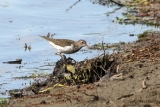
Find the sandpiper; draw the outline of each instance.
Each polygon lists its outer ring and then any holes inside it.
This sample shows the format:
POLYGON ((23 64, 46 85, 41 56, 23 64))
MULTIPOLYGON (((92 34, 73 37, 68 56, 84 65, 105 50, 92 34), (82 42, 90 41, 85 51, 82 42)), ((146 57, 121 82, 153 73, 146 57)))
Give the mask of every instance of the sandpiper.
POLYGON ((60 55, 60 57, 62 53, 66 54, 70 54, 78 52, 81 48, 85 46, 90 49, 91 49, 90 46, 87 45, 86 41, 81 39, 77 41, 75 41, 67 39, 54 39, 44 36, 39 36, 41 37, 48 41, 50 45, 56 49, 57 49, 57 51, 56 55, 60 55))

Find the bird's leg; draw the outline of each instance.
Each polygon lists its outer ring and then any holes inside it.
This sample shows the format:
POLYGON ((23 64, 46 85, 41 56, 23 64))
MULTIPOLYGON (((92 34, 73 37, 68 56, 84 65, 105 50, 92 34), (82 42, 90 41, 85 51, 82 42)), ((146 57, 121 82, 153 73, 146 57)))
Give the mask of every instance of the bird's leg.
POLYGON ((59 55, 59 56, 63 57, 63 54, 59 52, 55 53, 55 55, 59 55))
POLYGON ((62 56, 60 57, 66 59, 66 56, 64 54, 56 52, 58 53, 54 54, 57 55, 62 56))
POLYGON ((54 54, 56 55, 60 55, 61 57, 61 53, 57 52, 57 53, 54 54))

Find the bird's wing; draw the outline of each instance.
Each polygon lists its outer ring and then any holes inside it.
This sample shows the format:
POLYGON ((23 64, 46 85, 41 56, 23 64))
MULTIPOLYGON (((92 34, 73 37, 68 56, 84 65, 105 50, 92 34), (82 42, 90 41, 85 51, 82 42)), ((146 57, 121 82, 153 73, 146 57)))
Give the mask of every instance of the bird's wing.
POLYGON ((63 46, 71 46, 72 43, 73 45, 74 41, 73 40, 65 39, 54 39, 44 36, 39 36, 41 37, 48 41, 52 42, 57 45, 65 47, 63 46), (64 43, 64 41, 65 41, 65 42, 64 43))

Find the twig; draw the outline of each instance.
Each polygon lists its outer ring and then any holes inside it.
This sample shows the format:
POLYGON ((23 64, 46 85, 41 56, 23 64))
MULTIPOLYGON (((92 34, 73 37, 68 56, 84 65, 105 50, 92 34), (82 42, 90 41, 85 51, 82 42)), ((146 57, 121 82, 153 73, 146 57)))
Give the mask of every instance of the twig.
POLYGON ((83 93, 88 96, 93 96, 95 98, 92 100, 97 100, 98 101, 99 100, 99 96, 97 95, 90 95, 85 92, 83 93))
POLYGON ((110 78, 110 80, 114 80, 117 79, 123 80, 124 79, 122 75, 124 74, 121 73, 116 75, 115 75, 110 78))
POLYGON ((117 72, 118 74, 119 70, 119 65, 117 65, 116 73, 117 72))
POLYGON ((129 97, 134 95, 132 92, 131 94, 125 95, 122 96, 116 99, 116 100, 120 100, 120 99, 129 97))
POLYGON ((142 83, 142 89, 146 89, 147 88, 145 78, 142 83))
POLYGON ((93 70, 97 75, 100 80, 100 77, 97 72, 93 69, 93 70))
POLYGON ((114 64, 113 62, 107 70, 105 70, 102 66, 98 66, 106 72, 104 73, 108 73, 113 66, 114 64))
POLYGON ((124 4, 120 3, 119 2, 114 0, 109 0, 112 2, 120 6, 126 6, 124 4))
POLYGON ((67 12, 74 6, 82 0, 79 0, 76 2, 67 9, 66 12, 67 12))
POLYGON ((105 52, 104 43, 102 39, 102 48, 104 52, 104 58, 105 56, 105 52))
POLYGON ((67 95, 66 96, 65 95, 66 99, 70 101, 70 102, 72 106, 72 103, 71 96, 67 95))
POLYGON ((26 52, 28 46, 27 46, 26 42, 24 47, 25 49, 26 52))

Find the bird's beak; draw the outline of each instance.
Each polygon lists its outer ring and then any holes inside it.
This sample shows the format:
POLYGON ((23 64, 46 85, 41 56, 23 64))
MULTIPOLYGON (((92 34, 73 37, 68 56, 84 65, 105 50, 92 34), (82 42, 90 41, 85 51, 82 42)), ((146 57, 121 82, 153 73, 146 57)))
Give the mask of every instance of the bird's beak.
POLYGON ((85 46, 89 49, 93 49, 91 47, 86 44, 85 46))

